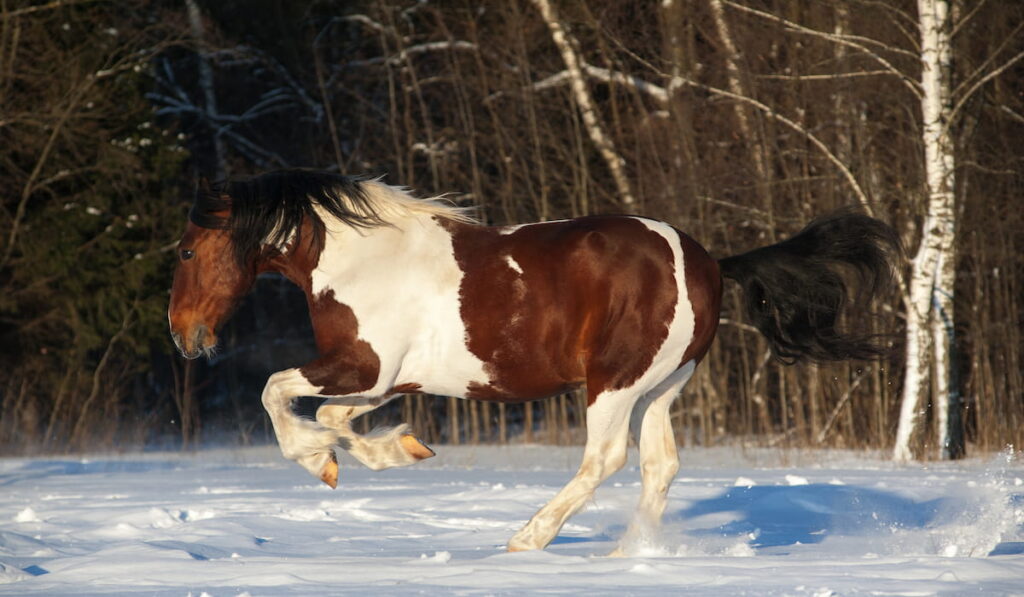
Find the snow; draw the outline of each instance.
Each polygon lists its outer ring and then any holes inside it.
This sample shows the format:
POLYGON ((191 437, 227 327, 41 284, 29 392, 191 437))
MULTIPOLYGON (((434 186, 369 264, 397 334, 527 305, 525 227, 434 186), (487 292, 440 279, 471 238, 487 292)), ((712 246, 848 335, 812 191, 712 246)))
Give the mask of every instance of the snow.
POLYGON ((438 447, 439 456, 410 468, 373 472, 343 460, 338 490, 331 491, 270 447, 178 453, 141 453, 80 458, 13 458, 0 460, 0 595, 276 596, 415 593, 473 595, 564 594, 837 596, 842 595, 1024 595, 1024 468, 1008 454, 957 463, 895 465, 875 456, 843 452, 786 452, 730 449, 682 449, 683 468, 671 489, 665 523, 658 533, 623 547, 628 557, 606 558, 622 536, 640 491, 635 459, 599 489, 592 504, 568 523, 547 551, 506 553, 503 545, 522 524, 568 480, 579 460, 581 449, 544 446, 438 447))

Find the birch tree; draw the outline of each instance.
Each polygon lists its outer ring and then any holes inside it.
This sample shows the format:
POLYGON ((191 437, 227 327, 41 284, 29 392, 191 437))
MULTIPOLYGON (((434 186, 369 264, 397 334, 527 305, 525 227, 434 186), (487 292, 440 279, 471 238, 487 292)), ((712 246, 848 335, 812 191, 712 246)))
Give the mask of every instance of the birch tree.
POLYGON ((984 68, 997 57, 990 55, 981 68, 965 77, 964 84, 971 84, 958 95, 952 86, 953 36, 973 14, 954 24, 949 0, 917 0, 920 32, 922 140, 924 149, 926 208, 919 246, 911 264, 907 301, 907 363, 901 400, 900 418, 892 458, 902 461, 912 458, 911 441, 919 419, 930 394, 934 400, 938 455, 943 459, 963 457, 964 449, 959 417, 961 396, 953 377, 955 369, 954 289, 956 274, 955 146, 953 129, 965 103, 984 85, 1024 58, 1024 52, 1018 53, 995 67, 984 68))
POLYGON ((951 114, 950 91, 950 71, 951 49, 949 4, 947 0, 919 0, 918 5, 921 42, 921 87, 922 135, 926 181, 926 211, 918 250, 911 263, 907 303, 906 365, 899 422, 893 453, 895 460, 909 460, 912 456, 910 444, 917 421, 918 408, 927 402, 931 380, 935 381, 937 425, 942 456, 949 457, 948 417, 951 395, 948 380, 952 331, 953 287, 955 269, 954 154, 948 126, 951 114))

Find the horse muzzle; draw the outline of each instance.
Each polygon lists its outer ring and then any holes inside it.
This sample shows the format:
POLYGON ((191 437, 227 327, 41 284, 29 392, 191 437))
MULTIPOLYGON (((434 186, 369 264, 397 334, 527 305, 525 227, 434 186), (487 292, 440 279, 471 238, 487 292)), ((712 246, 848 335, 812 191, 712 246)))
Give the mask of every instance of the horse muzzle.
POLYGON ((216 338, 206 325, 197 325, 192 327, 184 337, 176 331, 171 330, 171 336, 179 352, 187 359, 195 359, 204 354, 208 356, 212 353, 216 345, 216 338))

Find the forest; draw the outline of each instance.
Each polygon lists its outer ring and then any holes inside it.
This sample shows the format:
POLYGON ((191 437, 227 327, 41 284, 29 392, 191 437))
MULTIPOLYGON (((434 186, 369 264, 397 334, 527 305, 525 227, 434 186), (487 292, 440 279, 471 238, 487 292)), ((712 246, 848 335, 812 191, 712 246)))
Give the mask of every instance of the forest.
MULTIPOLYGON (((719 258, 792 236, 815 217, 850 204, 896 228, 904 245, 892 294, 870 298, 877 317, 843 322, 851 329, 879 336, 893 349, 886 359, 827 364, 779 362, 741 314, 738 289, 727 283, 717 342, 672 411, 680 445, 742 445, 885 450, 898 460, 957 458, 1024 442, 1024 3, 998 0, 505 0, 0 0, 0 455, 146 447, 170 449, 273 442, 273 434, 258 397, 269 373, 309 361, 316 353, 303 294, 280 277, 263 277, 223 330, 221 351, 208 360, 185 361, 168 336, 166 312, 175 250, 198 179, 236 179, 288 166, 372 176, 469 207, 487 224, 501 225, 609 213, 635 213, 663 219, 692 236, 719 258)), ((427 443, 580 443, 586 398, 575 392, 539 402, 507 405, 412 394, 360 419, 362 430, 407 421, 427 443)), ((295 407, 311 415, 316 404, 306 399, 295 407)))

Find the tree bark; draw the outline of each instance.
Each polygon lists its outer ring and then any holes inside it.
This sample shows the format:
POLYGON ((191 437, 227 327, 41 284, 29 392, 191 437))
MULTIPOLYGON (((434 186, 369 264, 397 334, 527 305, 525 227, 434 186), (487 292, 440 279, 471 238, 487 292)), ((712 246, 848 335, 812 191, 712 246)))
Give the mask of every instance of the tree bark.
POLYGON ((917 421, 917 410, 925 408, 933 385, 940 456, 962 455, 962 447, 950 446, 949 410, 959 407, 959 397, 949 377, 953 369, 950 361, 953 342, 953 298, 955 275, 954 149, 948 122, 953 113, 950 99, 951 29, 948 0, 918 0, 921 35, 922 89, 921 106, 922 110, 924 158, 926 181, 926 210, 919 247, 912 264, 907 316, 907 359, 899 423, 893 456, 897 461, 912 458, 911 441, 917 421))

